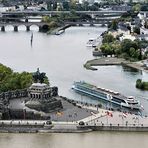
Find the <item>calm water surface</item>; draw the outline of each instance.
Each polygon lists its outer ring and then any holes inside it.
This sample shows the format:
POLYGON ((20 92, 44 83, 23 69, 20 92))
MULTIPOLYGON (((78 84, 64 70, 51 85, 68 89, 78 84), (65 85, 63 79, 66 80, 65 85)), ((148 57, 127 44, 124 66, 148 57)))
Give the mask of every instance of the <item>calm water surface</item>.
POLYGON ((131 133, 105 132, 93 132, 91 133, 67 134, 59 134, 55 133, 51 134, 0 134, 0 147, 3 148, 83 148, 92 148, 96 147, 107 148, 134 148, 138 148, 142 145, 142 148, 147 148, 148 146, 148 141, 147 143, 148 138, 148 134, 146 133, 131 133))
MULTIPOLYGON (((8 26, 5 33, 0 32, 0 62, 10 67, 15 71, 31 71, 29 72, 35 71, 39 67, 41 71, 45 71, 50 80, 51 85, 57 85, 59 88, 59 94, 73 99, 91 102, 92 103, 97 103, 97 101, 92 99, 81 96, 73 92, 71 88, 73 81, 77 81, 82 80, 89 82, 102 87, 118 91, 126 95, 132 96, 136 96, 140 100, 143 105, 145 109, 145 113, 148 114, 148 92, 141 91, 135 88, 135 83, 138 78, 142 78, 144 80, 148 80, 148 74, 143 72, 133 70, 125 67, 117 66, 106 66, 98 67, 98 71, 90 71, 83 68, 83 64, 88 60, 93 59, 91 49, 86 47, 86 43, 89 38, 95 38, 99 36, 107 28, 95 27, 97 28, 85 27, 72 27, 67 29, 65 33, 59 36, 51 36, 37 32, 37 28, 34 26, 31 27, 34 35, 32 48, 30 44, 31 32, 25 32, 25 26, 20 26, 18 33, 14 33, 12 27, 8 26)), ((62 148, 73 147, 83 147, 87 148, 94 147, 98 145, 98 147, 117 147, 121 148, 126 147, 133 147, 138 148, 140 144, 144 147, 148 147, 147 139, 148 135, 147 133, 119 133, 97 132, 92 133, 80 134, 0 134, 0 148, 10 147, 13 148, 39 148, 43 146, 46 147, 56 148, 60 147, 62 148)))

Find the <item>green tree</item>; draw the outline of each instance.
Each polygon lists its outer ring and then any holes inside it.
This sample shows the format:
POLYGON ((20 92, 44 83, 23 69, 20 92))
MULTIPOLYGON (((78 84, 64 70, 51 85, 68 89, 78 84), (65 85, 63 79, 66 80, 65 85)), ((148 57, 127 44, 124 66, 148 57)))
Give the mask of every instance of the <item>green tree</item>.
POLYGON ((130 56, 133 57, 134 57, 135 53, 135 49, 132 47, 131 46, 129 53, 130 56))
POLYGON ((121 43, 121 48, 122 52, 129 53, 129 50, 132 46, 132 41, 129 39, 124 39, 121 43))
POLYGON ((111 24, 110 29, 117 30, 118 26, 118 24, 117 20, 113 20, 111 24))
POLYGON ((138 50, 136 50, 133 57, 134 57, 135 60, 141 60, 141 56, 140 58, 141 54, 140 56, 140 51, 138 50))
MULTIPOLYGON (((31 84, 33 82, 32 73, 24 72, 20 73, 16 72, 13 72, 10 68, 5 66, 1 64, 0 65, 0 92, 2 92, 6 91, 19 89, 28 88, 31 84)), ((48 78, 46 77, 45 76, 44 82, 48 84, 49 84, 48 78)))
POLYGON ((110 48, 112 47, 108 44, 106 43, 104 44, 103 44, 100 48, 103 53, 107 55, 111 55, 114 54, 113 48, 110 48))
POLYGON ((6 78, 10 76, 13 72, 10 68, 5 66, 2 64, 0 64, 0 84, 3 80, 4 82, 6 78))
POLYGON ((132 9, 134 12, 139 12, 141 9, 141 5, 139 4, 137 4, 133 6, 132 9))
POLYGON ((103 38, 102 42, 105 43, 110 43, 116 40, 115 39, 111 34, 105 34, 103 37, 103 38))
POLYGON ((63 9, 67 11, 69 11, 70 5, 69 7, 69 2, 68 1, 64 1, 63 4, 63 9))
POLYGON ((137 79, 136 84, 136 88, 141 88, 142 79, 137 79))
POLYGON ((50 22, 52 20, 48 17, 50 16, 43 16, 42 19, 43 22, 50 22))

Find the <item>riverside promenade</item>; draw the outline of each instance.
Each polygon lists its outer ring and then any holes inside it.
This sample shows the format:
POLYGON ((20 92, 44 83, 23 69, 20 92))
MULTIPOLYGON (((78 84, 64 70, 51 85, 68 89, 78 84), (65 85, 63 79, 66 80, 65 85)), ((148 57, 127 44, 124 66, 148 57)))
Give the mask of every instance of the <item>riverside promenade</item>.
MULTIPOLYGON (((33 132, 38 133, 36 132, 51 133, 75 133, 80 132, 101 131, 139 131, 148 132, 148 117, 144 116, 144 117, 127 112, 111 111, 107 109, 101 108, 100 108, 96 105, 88 104, 77 101, 67 99, 67 98, 60 96, 62 97, 57 97, 57 99, 61 99, 63 105, 63 109, 49 113, 47 113, 51 118, 52 123, 53 124, 48 127, 44 126, 46 124, 46 120, 24 120, 26 119, 18 120, 0 120, 0 132, 18 132, 22 133, 22 132, 26 133, 27 132, 31 133, 33 132), (84 123, 83 125, 79 123, 84 123)), ((10 101, 11 107, 17 107, 16 105, 14 106, 14 104, 18 104, 19 108, 21 105, 23 108, 23 97, 22 100, 17 99, 13 99, 13 103, 11 102, 10 101)))
POLYGON ((83 121, 87 127, 95 131, 129 131, 138 132, 136 131, 144 132, 148 132, 148 117, 146 116, 137 115, 125 112, 113 111, 111 111, 94 107, 90 106, 83 106, 83 108, 92 109, 90 110, 98 111, 98 113, 92 113, 92 115, 83 119, 77 122, 83 121))
POLYGON ((71 121, 67 122, 63 121, 53 121, 53 128, 47 132, 81 132, 100 131, 119 131, 138 132, 148 132, 148 117, 146 116, 137 115, 125 112, 113 111, 111 111, 104 109, 92 106, 80 104, 79 103, 76 105, 81 106, 82 109, 88 110, 90 111, 90 115, 86 117, 76 121, 71 121), (82 125, 81 127, 80 122, 82 122, 83 121, 85 125, 84 126, 82 125))
POLYGON ((50 133, 77 133, 81 132, 102 131, 118 131, 139 132, 148 132, 148 117, 146 116, 142 116, 129 113, 115 111, 111 111, 104 109, 92 106, 82 104, 78 103, 77 106, 81 107, 82 110, 86 110, 91 112, 88 116, 78 120, 67 121, 63 120, 59 121, 52 121, 52 125, 48 128, 44 127, 46 122, 47 121, 37 120, 32 121, 28 120, 0 120, 0 132, 21 132, 29 132, 29 133, 33 132, 50 133), (85 124, 80 124, 80 123, 84 123, 85 124))

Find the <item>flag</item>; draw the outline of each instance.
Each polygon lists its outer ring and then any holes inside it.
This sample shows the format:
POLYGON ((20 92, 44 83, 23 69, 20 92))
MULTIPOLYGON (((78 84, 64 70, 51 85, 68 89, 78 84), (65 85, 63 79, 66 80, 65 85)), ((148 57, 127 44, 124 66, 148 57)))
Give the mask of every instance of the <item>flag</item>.
POLYGON ((141 105, 142 110, 144 110, 144 107, 141 105))
POLYGON ((122 116, 126 118, 127 117, 127 113, 122 113, 122 116))
POLYGON ((111 117, 113 117, 113 114, 111 112, 107 111, 107 115, 111 117))

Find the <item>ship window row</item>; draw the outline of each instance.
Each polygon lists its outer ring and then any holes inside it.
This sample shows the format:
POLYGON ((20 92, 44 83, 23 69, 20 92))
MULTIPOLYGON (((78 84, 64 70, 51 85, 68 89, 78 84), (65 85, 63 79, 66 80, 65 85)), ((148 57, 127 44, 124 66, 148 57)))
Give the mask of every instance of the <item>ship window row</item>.
POLYGON ((79 89, 84 89, 82 90, 87 91, 94 94, 102 97, 106 97, 106 94, 102 93, 103 92, 98 92, 95 90, 93 90, 89 88, 82 86, 78 86, 79 89))
POLYGON ((106 97, 106 94, 99 92, 94 91, 93 93, 97 95, 102 97, 106 97))
POLYGON ((122 103, 120 102, 125 103, 125 101, 118 98, 113 97, 112 100, 116 102, 120 103, 122 103))
POLYGON ((128 104, 134 104, 132 105, 137 104, 138 104, 138 102, 128 102, 128 104))
POLYGON ((79 89, 87 90, 90 91, 90 88, 89 88, 82 86, 78 86, 79 89))

